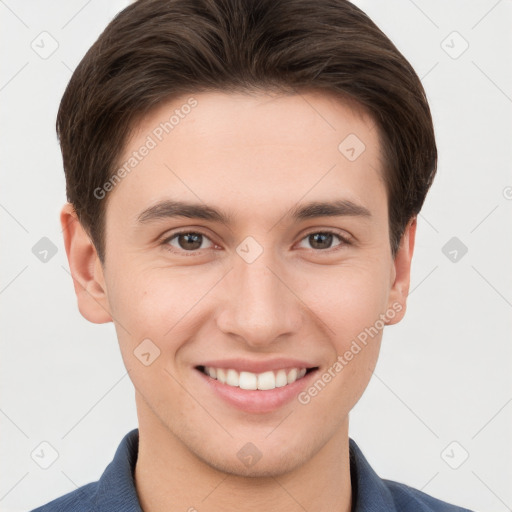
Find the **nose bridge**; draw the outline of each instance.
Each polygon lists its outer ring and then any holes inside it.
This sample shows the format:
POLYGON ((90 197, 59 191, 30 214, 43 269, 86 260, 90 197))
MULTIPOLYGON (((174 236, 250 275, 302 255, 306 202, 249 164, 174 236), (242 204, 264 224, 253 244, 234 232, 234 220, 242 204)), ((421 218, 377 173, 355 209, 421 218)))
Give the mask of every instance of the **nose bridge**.
POLYGON ((284 283, 287 279, 281 273, 278 259, 274 257, 274 251, 258 249, 253 240, 248 240, 246 246, 243 241, 237 249, 238 254, 234 260, 234 267, 229 277, 227 301, 223 301, 224 309, 219 318, 219 326, 224 332, 241 336, 250 345, 263 345, 271 343, 279 337, 297 331, 300 317, 300 302, 284 283))

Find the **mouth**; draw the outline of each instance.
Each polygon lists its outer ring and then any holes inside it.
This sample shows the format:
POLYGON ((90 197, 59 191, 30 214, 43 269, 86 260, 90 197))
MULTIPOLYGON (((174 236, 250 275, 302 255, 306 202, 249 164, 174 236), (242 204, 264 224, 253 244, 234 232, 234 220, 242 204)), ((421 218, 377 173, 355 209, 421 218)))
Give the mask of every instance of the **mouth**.
POLYGON ((199 365, 194 368, 211 379, 230 387, 251 390, 267 391, 288 386, 310 374, 318 369, 318 367, 302 368, 294 367, 256 373, 245 371, 238 371, 234 369, 220 368, 199 365))

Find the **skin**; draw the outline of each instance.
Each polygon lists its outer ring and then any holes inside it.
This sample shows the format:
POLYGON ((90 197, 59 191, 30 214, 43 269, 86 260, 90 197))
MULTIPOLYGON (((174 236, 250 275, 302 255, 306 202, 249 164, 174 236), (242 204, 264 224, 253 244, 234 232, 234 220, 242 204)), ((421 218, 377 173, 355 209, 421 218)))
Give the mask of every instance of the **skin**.
MULTIPOLYGON (((317 91, 289 95, 264 93, 242 94, 211 92, 192 95, 199 103, 107 196, 105 263, 100 263, 94 246, 68 203, 61 212, 65 244, 81 314, 92 323, 114 322, 122 356, 134 386, 139 425, 139 453, 134 476, 143 511, 175 510, 209 512, 254 510, 348 512, 352 503, 348 442, 348 415, 366 388, 376 364, 381 342, 382 330, 306 405, 295 400, 268 414, 245 413, 225 403, 198 379, 195 366, 206 360, 235 357, 264 360, 283 356, 303 359, 320 368, 320 375, 348 350, 355 337, 393 307, 396 315, 385 324, 398 323, 405 313, 416 226, 414 217, 407 226, 396 258, 391 257, 386 189, 383 182, 380 142, 374 121, 354 104, 317 91), (232 224, 185 218, 166 218, 142 224, 136 220, 141 211, 165 198, 202 202, 232 213, 232 224), (352 216, 322 217, 295 222, 285 216, 291 208, 310 200, 348 199, 369 209, 371 217, 352 216), (367 146, 357 160, 349 161, 337 147, 352 132, 367 146), (235 250, 248 235, 255 239, 264 252, 250 265, 235 250), (147 337, 160 349, 160 355, 147 367, 134 354, 135 348, 147 337), (236 454, 249 441, 263 454, 258 463, 246 468, 236 454), (350 245, 337 238, 316 245, 309 235, 330 229, 349 239, 350 245), (182 229, 205 235, 191 250, 182 236, 163 241, 182 229)), ((120 158, 121 163, 143 144, 149 133, 190 98, 184 95, 153 110, 139 122, 120 158)))

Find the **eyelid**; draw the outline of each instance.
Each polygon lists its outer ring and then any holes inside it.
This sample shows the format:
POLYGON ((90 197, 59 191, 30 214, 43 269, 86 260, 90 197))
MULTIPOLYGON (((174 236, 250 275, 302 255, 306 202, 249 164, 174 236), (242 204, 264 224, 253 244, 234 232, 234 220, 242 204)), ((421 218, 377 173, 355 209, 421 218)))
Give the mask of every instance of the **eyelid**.
MULTIPOLYGON (((311 228, 299 239, 299 243, 311 235, 320 233, 325 234, 331 234, 338 237, 341 242, 339 245, 323 250, 317 249, 307 249, 310 251, 317 253, 329 253, 347 245, 353 245, 352 236, 347 233, 343 234, 338 230, 334 228, 311 228)), ((198 234, 208 239, 212 244, 217 245, 201 228, 198 229, 192 228, 174 232, 163 238, 161 244, 165 246, 171 253, 187 254, 189 255, 198 254, 207 249, 200 249, 192 251, 179 250, 170 246, 169 242, 179 235, 188 234, 198 234)))
POLYGON ((322 250, 316 249, 307 249, 316 253, 329 253, 345 246, 353 244, 353 237, 344 231, 343 233, 339 230, 334 228, 314 228, 309 230, 300 238, 299 242, 301 242, 305 239, 313 234, 331 234, 339 238, 341 242, 339 245, 326 249, 322 250))
POLYGON ((210 236, 200 229, 186 229, 171 233, 163 238, 161 244, 165 246, 172 252, 176 254, 178 252, 181 254, 185 253, 190 254, 200 253, 202 251, 207 249, 200 249, 193 251, 188 251, 177 249, 171 246, 170 246, 169 242, 180 235, 189 234, 197 234, 202 236, 207 239, 214 245, 216 245, 210 236))

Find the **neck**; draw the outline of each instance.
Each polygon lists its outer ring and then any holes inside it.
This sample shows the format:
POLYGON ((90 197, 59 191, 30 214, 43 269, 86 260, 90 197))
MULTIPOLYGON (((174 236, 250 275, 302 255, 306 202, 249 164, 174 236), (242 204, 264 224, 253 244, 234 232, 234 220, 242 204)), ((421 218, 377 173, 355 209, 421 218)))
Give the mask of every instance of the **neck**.
POLYGON ((139 424, 139 444, 137 461, 135 469, 135 484, 140 503, 144 512, 155 512, 163 510, 181 510, 189 512, 248 512, 257 509, 288 512, 295 511, 314 510, 318 512, 351 512, 351 490, 348 433, 348 418, 315 454, 291 471, 281 472, 277 469, 267 476, 249 476, 221 471, 207 460, 198 457, 148 410, 141 412, 142 404, 138 404, 139 424))

